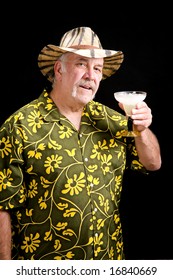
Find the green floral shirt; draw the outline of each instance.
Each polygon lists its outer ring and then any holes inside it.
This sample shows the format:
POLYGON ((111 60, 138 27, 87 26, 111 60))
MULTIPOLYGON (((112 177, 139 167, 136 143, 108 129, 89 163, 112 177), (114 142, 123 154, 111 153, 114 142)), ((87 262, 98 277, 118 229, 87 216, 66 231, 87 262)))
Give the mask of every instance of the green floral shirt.
POLYGON ((45 89, 38 99, 31 102, 10 116, 1 127, 0 132, 0 209, 8 210, 11 214, 12 223, 13 259, 62 260, 70 260, 74 259, 89 260, 124 259, 122 231, 119 212, 119 205, 122 188, 123 173, 128 167, 145 172, 144 168, 138 160, 133 137, 127 143, 127 139, 120 136, 120 131, 126 129, 127 123, 126 118, 117 112, 95 101, 91 101, 84 109, 82 116, 80 131, 77 131, 68 119, 59 113, 45 89))

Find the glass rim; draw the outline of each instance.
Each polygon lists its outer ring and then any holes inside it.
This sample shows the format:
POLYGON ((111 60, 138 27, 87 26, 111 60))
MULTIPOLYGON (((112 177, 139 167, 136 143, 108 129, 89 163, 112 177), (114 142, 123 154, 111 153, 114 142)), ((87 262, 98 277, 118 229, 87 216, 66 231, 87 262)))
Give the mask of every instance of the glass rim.
POLYGON ((118 91, 114 92, 114 94, 119 93, 125 93, 138 94, 147 94, 147 92, 146 91, 138 90, 121 90, 123 91, 118 91))

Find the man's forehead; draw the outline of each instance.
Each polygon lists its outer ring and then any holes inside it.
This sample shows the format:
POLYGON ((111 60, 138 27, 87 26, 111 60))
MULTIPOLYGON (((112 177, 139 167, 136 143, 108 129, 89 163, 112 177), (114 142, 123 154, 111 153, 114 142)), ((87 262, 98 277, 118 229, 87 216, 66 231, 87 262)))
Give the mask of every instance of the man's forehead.
POLYGON ((95 64, 99 64, 103 65, 104 61, 104 59, 102 58, 94 58, 82 56, 74 53, 68 53, 68 60, 72 60, 73 59, 75 61, 91 62, 95 64))

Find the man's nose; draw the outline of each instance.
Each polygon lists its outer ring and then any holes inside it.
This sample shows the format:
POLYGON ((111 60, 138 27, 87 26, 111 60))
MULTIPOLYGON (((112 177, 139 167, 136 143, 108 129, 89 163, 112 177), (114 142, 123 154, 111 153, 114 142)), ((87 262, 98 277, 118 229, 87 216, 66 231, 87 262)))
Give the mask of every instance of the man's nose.
POLYGON ((86 79, 87 78, 91 80, 95 79, 94 78, 95 73, 93 68, 89 67, 88 68, 87 67, 84 75, 86 79))

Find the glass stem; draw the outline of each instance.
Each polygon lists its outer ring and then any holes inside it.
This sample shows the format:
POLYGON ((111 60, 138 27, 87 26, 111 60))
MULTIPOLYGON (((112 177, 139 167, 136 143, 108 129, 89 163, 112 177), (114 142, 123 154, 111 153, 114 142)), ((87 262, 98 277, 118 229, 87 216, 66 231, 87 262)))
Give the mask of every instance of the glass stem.
POLYGON ((131 117, 128 117, 128 131, 133 131, 133 121, 131 117))

